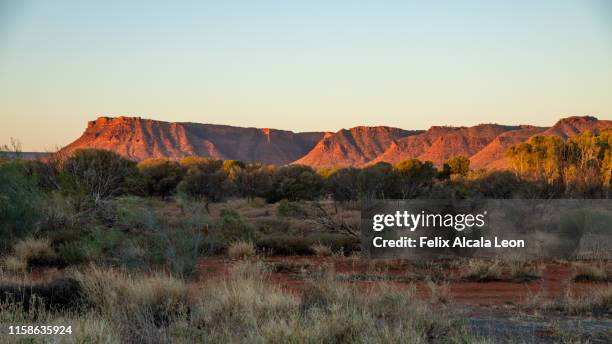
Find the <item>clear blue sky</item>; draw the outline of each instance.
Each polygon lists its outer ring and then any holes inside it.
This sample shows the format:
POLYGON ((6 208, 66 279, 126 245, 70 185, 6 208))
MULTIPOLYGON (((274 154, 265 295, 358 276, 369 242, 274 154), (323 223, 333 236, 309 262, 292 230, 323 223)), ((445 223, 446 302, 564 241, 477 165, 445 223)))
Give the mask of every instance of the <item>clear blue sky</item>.
POLYGON ((551 125, 561 116, 589 114, 612 119, 612 1, 380 1, 166 1, 12 1, 0 0, 0 143, 8 143, 10 136, 20 139, 25 150, 44 150, 68 143, 80 135, 89 121, 100 115, 133 115, 170 121, 189 121, 299 130, 332 130, 359 125, 388 125, 418 130, 434 125, 471 125, 484 122, 551 125))

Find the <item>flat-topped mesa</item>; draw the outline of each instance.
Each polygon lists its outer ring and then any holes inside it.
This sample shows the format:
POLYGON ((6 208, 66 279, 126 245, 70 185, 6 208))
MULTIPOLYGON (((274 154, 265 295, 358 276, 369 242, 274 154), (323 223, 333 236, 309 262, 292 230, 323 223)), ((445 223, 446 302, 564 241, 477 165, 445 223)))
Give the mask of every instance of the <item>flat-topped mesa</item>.
POLYGON ((113 125, 132 122, 137 122, 143 119, 140 117, 133 117, 123 116, 115 117, 101 116, 94 120, 88 122, 88 128, 99 126, 113 125))
POLYGON ((612 120, 599 120, 592 116, 574 116, 561 119, 551 127, 538 127, 524 124, 512 126, 488 123, 469 127, 463 126, 433 126, 426 130, 408 130, 385 126, 358 126, 333 132, 309 132, 299 133, 269 128, 259 128, 185 122, 168 122, 125 116, 101 116, 88 123, 87 128, 81 137, 62 150, 68 153, 80 148, 94 148, 111 150, 130 159, 162 158, 179 159, 190 155, 283 165, 291 163, 305 164, 316 168, 336 166, 350 166, 363 167, 379 162, 397 163, 403 160, 414 158, 431 161, 438 167, 448 158, 459 155, 470 158, 473 168, 505 168, 505 151, 512 145, 527 141, 533 135, 555 135, 566 139, 587 131, 597 132, 612 127, 612 120))
POLYGON ((323 137, 324 133, 312 132, 300 133, 266 128, 262 129, 186 122, 168 122, 124 116, 115 117, 101 116, 90 122, 82 136, 61 150, 69 154, 79 148, 93 148, 110 150, 132 160, 141 160, 149 158, 161 158, 180 159, 187 156, 196 155, 222 159, 230 159, 248 162, 258 162, 281 165, 287 164, 305 155, 323 137))

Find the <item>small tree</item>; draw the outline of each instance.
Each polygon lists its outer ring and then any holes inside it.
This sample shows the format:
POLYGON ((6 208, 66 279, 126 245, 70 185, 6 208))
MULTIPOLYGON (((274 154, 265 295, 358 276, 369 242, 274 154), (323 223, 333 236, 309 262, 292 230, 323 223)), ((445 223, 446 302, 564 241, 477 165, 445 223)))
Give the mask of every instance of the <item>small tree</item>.
POLYGON ((246 168, 245 164, 240 161, 234 160, 224 160, 223 163, 223 169, 226 173, 228 177, 228 193, 232 195, 239 195, 240 193, 238 189, 237 181, 242 171, 246 168))
POLYGON ((470 181, 469 185, 469 189, 472 190, 480 196, 485 198, 504 199, 511 198, 520 191, 523 183, 520 180, 515 174, 509 171, 494 171, 485 173, 470 181))
POLYGON ((374 165, 366 167, 360 170, 357 183, 359 192, 361 198, 369 199, 393 197, 395 190, 393 172, 392 174, 393 168, 391 164, 384 162, 380 162, 374 165))
POLYGON ((83 196, 88 200, 93 201, 94 206, 109 198, 119 195, 122 191, 122 187, 124 182, 127 177, 138 173, 135 162, 123 158, 117 154, 111 151, 95 149, 80 149, 62 162, 62 170, 61 177, 63 184, 63 190, 79 195, 83 196))
POLYGON ((392 169, 396 177, 397 188, 402 199, 414 198, 430 192, 433 184, 433 180, 437 172, 431 161, 423 162, 417 159, 411 159, 400 162, 392 169))
POLYGON ((206 210, 209 211, 209 203, 221 201, 229 188, 228 184, 229 182, 227 173, 223 169, 223 162, 219 160, 215 160, 206 158, 188 158, 187 162, 181 160, 181 164, 187 168, 186 175, 178 186, 179 191, 196 200, 204 200, 206 203, 206 210))
POLYGON ((249 164, 237 172, 234 180, 238 193, 250 202, 256 197, 264 197, 269 194, 270 194, 273 187, 274 177, 277 169, 273 166, 258 164, 249 164))
POLYGON ((461 156, 456 156, 449 159, 444 163, 443 168, 443 174, 448 176, 453 175, 458 175, 463 177, 467 176, 470 170, 470 161, 467 157, 461 156))
POLYGON ((165 159, 148 159, 138 163, 138 168, 144 179, 144 185, 146 194, 150 196, 159 196, 163 199, 172 194, 182 179, 185 171, 178 162, 165 159))
POLYGON ((357 201, 359 196, 358 181, 360 170, 352 167, 340 168, 330 173, 326 180, 326 188, 331 195, 333 200, 337 202, 357 201))
POLYGON ((302 165, 291 165, 280 168, 274 177, 273 187, 267 198, 269 202, 275 202, 285 198, 290 201, 309 200, 315 200, 321 195, 323 184, 323 179, 315 170, 308 166, 302 165))

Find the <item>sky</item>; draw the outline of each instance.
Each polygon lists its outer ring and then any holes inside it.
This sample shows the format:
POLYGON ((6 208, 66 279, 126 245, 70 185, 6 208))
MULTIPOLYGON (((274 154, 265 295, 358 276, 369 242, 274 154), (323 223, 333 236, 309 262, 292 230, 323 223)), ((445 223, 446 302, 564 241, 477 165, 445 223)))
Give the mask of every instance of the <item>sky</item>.
POLYGON ((321 0, 299 1, 134 1, 0 0, 0 145, 18 138, 25 151, 49 151, 77 139, 90 121, 100 116, 134 116, 169 121, 182 121, 276 128, 297 131, 334 131, 359 125, 385 125, 411 129, 425 129, 433 125, 472 125, 484 123, 551 125, 564 116, 591 115, 612 120, 612 2, 607 0, 541 1, 363 1, 321 0))

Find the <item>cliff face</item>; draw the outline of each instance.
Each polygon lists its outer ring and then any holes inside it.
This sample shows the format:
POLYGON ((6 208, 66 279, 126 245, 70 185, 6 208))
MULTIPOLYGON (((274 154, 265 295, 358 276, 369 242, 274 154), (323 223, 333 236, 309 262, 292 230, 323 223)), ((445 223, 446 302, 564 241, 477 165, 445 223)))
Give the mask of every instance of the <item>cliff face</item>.
POLYGON ((375 127, 364 127, 362 126, 349 129, 343 129, 335 133, 326 135, 307 155, 295 162, 297 164, 302 164, 319 167, 344 166, 360 166, 374 159, 387 149, 388 146, 395 140, 409 135, 414 133, 401 129, 381 126, 375 127))
POLYGON ((505 132, 496 137, 487 145, 475 154, 470 157, 471 165, 471 169, 479 169, 483 168, 496 169, 500 169, 506 167, 507 163, 505 155, 507 149, 514 145, 527 141, 530 137, 542 133, 547 128, 530 126, 522 126, 517 129, 505 132))
POLYGON ((471 127, 451 127, 435 126, 426 131, 413 131, 383 126, 343 129, 334 133, 315 132, 297 133, 282 130, 235 127, 231 126, 193 123, 176 123, 142 119, 138 117, 102 117, 90 122, 82 136, 62 150, 69 153, 80 148, 97 148, 111 150, 133 160, 141 160, 152 157, 178 159, 192 155, 282 165, 292 163, 309 165, 316 168, 336 166, 364 166, 380 162, 398 163, 403 160, 413 158, 430 161, 439 166, 448 158, 459 155, 469 157, 474 169, 482 168, 497 169, 506 167, 505 152, 512 145, 524 142, 534 135, 555 135, 566 139, 586 131, 597 132, 604 129, 612 128, 612 121, 585 116, 563 118, 550 128, 529 126, 509 126, 494 124, 483 124, 471 127))
POLYGON ((82 147, 106 149, 114 151, 121 155, 134 160, 163 157, 177 159, 192 155, 197 155, 225 159, 233 159, 248 162, 258 162, 281 165, 289 163, 305 155, 323 137, 324 133, 300 133, 271 129, 244 128, 221 125, 190 123, 176 123, 157 121, 131 117, 119 117, 115 118, 102 117, 90 122, 83 135, 63 149, 68 153, 82 147))
POLYGON ((398 140, 371 163, 375 163, 383 161, 393 163, 397 163, 403 160, 414 158, 426 161, 431 161, 436 165, 440 165, 446 160, 451 157, 460 155, 470 157, 478 152, 502 133, 513 130, 517 127, 503 126, 495 124, 484 124, 473 127, 433 127, 423 133, 398 140))
POLYGON ((555 135, 565 139, 578 135, 581 133, 586 131, 597 132, 601 130, 612 128, 612 120, 598 120, 597 118, 590 116, 573 116, 559 120, 554 126, 543 132, 543 135, 555 135))

